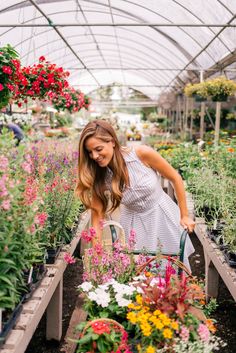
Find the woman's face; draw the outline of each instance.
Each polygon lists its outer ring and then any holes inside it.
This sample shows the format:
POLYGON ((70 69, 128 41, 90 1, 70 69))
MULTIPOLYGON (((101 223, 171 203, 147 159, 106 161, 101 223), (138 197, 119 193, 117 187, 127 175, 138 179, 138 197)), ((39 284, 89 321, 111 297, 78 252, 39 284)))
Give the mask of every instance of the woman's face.
POLYGON ((91 137, 87 139, 85 143, 85 147, 89 154, 89 157, 95 161, 100 167, 107 167, 110 163, 113 157, 114 151, 114 147, 115 145, 113 141, 106 142, 98 138, 95 137, 91 137))

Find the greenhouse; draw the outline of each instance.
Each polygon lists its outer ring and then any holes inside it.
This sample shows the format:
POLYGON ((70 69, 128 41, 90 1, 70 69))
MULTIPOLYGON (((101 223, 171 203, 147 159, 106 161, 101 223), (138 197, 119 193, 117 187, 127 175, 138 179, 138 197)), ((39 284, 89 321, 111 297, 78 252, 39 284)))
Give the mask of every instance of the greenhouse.
POLYGON ((234 353, 236 344, 236 181, 236 2, 232 0, 83 0, 0 0, 0 353, 106 353, 211 352, 234 353))

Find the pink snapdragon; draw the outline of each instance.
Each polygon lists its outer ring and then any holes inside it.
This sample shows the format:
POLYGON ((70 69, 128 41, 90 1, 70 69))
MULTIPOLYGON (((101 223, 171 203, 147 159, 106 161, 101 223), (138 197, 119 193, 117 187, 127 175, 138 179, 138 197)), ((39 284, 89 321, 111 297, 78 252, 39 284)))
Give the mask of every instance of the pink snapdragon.
POLYGON ((91 227, 90 227, 88 231, 87 230, 83 230, 81 233, 81 238, 87 243, 91 242, 94 237, 95 239, 96 233, 96 232, 95 228, 91 227))
POLYGON ((76 262, 75 258, 68 253, 65 253, 64 257, 64 261, 65 260, 67 264, 74 264, 76 262))
POLYGON ((189 340, 189 330, 186 326, 182 326, 181 329, 180 336, 183 341, 186 342, 189 340))
POLYGON ((44 212, 40 213, 35 216, 35 224, 37 224, 41 227, 43 227, 48 217, 48 214, 44 212))
POLYGON ((9 164, 8 158, 2 155, 0 157, 0 170, 4 172, 7 171, 9 164))
POLYGON ((11 206, 10 201, 9 199, 2 201, 1 206, 2 209, 6 211, 10 210, 11 206))
POLYGON ((32 172, 32 164, 26 161, 22 163, 21 166, 23 170, 29 174, 33 173, 32 172))
POLYGON ((210 332, 206 325, 201 323, 198 328, 197 331, 200 338, 203 342, 208 342, 210 337, 210 332))

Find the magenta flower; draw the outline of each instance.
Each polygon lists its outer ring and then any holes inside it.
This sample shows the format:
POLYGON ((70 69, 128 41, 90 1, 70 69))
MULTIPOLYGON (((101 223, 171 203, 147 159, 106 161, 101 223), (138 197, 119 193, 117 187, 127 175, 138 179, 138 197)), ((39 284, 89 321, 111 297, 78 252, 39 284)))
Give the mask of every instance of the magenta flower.
POLYGON ((64 259, 67 263, 68 264, 74 264, 76 262, 75 258, 68 253, 66 253, 65 252, 64 259))

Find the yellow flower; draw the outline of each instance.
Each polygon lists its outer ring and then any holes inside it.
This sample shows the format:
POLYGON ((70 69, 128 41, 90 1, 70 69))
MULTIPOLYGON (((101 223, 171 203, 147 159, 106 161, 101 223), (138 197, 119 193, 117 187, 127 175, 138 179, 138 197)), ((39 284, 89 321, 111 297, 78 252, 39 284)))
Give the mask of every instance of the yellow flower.
POLYGON ((167 328, 163 330, 163 334, 164 338, 171 339, 173 335, 173 332, 169 329, 167 328))
POLYGON ((162 322, 158 319, 154 324, 155 324, 155 326, 158 330, 162 330, 164 326, 162 322))
POLYGON ((141 305, 143 301, 142 298, 142 296, 138 294, 137 296, 136 294, 136 302, 141 305))
POLYGON ((152 313, 156 316, 158 316, 162 313, 161 312, 160 310, 156 310, 152 313))
POLYGON ((171 323, 171 328, 175 330, 178 330, 179 329, 179 325, 178 322, 174 321, 171 323))
POLYGON ((156 349, 152 346, 148 346, 147 350, 146 348, 146 353, 155 353, 156 349))
POLYGON ((138 351, 138 353, 142 352, 141 351, 141 345, 139 343, 136 347, 138 351))
POLYGON ((127 314, 127 318, 132 324, 136 324, 137 320, 137 315, 133 312, 128 312, 127 314))

